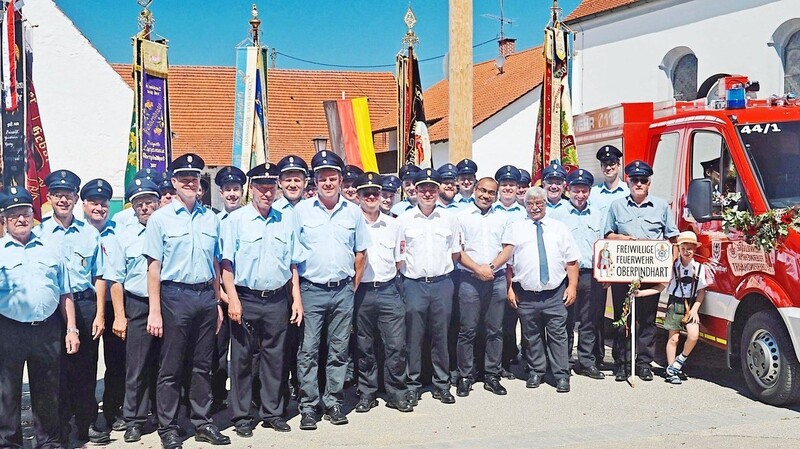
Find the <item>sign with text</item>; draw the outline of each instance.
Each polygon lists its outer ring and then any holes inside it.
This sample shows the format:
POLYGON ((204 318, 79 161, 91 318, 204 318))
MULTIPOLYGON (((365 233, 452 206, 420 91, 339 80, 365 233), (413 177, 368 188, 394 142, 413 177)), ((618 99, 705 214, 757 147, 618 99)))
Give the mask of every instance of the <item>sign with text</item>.
POLYGON ((638 279, 645 283, 661 283, 670 281, 672 273, 672 246, 669 241, 661 240, 598 240, 594 245, 594 276, 599 282, 618 283, 629 283, 638 279))

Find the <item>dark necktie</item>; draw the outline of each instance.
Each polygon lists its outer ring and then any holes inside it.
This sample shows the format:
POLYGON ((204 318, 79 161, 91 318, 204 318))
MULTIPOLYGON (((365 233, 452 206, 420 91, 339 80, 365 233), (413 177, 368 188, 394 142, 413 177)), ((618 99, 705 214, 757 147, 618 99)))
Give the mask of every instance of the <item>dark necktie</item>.
POLYGON ((537 228, 536 235, 537 233, 537 242, 539 262, 539 275, 541 284, 547 284, 549 281, 549 271, 547 261, 547 256, 543 236, 543 232, 542 223, 539 221, 534 221, 537 228))

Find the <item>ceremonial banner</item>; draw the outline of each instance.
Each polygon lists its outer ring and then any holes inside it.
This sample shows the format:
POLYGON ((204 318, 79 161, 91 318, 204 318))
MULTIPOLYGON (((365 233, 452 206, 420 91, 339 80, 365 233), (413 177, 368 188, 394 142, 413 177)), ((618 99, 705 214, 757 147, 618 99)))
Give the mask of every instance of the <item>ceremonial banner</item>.
POLYGON ((558 160, 568 172, 579 167, 574 134, 570 92, 570 81, 571 55, 568 51, 571 47, 572 33, 564 28, 560 22, 555 11, 551 23, 545 30, 543 49, 545 60, 545 72, 541 89, 541 96, 537 121, 532 173, 534 180, 541 179, 541 170, 553 160, 558 160))
POLYGON ((268 142, 267 109, 267 86, 266 81, 267 71, 264 62, 266 58, 266 49, 262 49, 258 54, 255 85, 254 111, 252 144, 249 152, 249 156, 246 160, 248 163, 246 171, 267 161, 269 155, 268 142))
MULTIPOLYGON (((32 194, 34 216, 36 220, 41 221, 43 216, 52 211, 50 204, 47 200, 47 188, 43 180, 50 174, 50 167, 46 141, 33 82, 29 75, 28 84, 27 156, 27 190, 32 194)), ((32 59, 29 55, 28 62, 32 59)))
POLYGON ((137 118, 138 114, 136 106, 134 109, 131 120, 131 125, 129 135, 129 146, 127 156, 127 161, 125 173, 125 184, 126 188, 130 183, 134 181, 135 175, 139 168, 138 136, 138 131, 137 118))
POLYGON ((628 283, 636 281, 647 283, 658 283, 669 282, 672 275, 672 246, 669 241, 659 240, 598 240, 594 245, 594 276, 600 283, 628 283))
POLYGON ((19 98, 27 99, 25 78, 26 66, 26 52, 20 50, 25 48, 23 36, 24 29, 19 12, 15 12, 13 4, 7 3, 4 17, 3 30, 13 34, 3 33, 2 37, 3 57, 1 62, 3 74, 2 119, 2 181, 4 186, 26 186, 26 160, 27 152, 25 135, 27 126, 26 117, 26 107, 27 101, 18 101, 19 98), (9 17, 14 17, 13 26, 10 23, 9 17))
POLYGON ((419 70, 418 61, 413 51, 413 47, 409 45, 407 57, 399 56, 397 65, 398 73, 398 109, 399 113, 398 134, 398 167, 410 162, 424 168, 430 168, 432 164, 430 152, 430 146, 425 119, 423 95, 419 70))
POLYGON ((366 171, 379 172, 375 152, 368 105, 368 100, 365 96, 359 98, 339 100, 331 100, 323 102, 331 143, 332 150, 340 156, 346 164, 356 166, 366 171))
POLYGON ((142 66, 141 81, 139 131, 141 162, 141 168, 150 168, 159 171, 167 171, 171 158, 171 141, 168 113, 168 103, 166 69, 167 65, 166 54, 166 45, 146 40, 140 40, 140 46, 142 66))
POLYGON ((268 157, 267 110, 267 72, 265 64, 267 50, 252 46, 236 48, 236 81, 232 164, 247 172, 251 168, 266 161, 268 157))

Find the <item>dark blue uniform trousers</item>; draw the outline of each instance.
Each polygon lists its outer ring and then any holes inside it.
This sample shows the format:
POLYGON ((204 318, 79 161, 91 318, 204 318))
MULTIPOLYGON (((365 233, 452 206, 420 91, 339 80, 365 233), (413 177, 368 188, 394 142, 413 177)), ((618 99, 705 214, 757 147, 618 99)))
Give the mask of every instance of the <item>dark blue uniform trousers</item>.
POLYGON ((34 434, 37 448, 55 448, 62 447, 60 443, 59 406, 59 379, 61 367, 61 354, 65 351, 64 324, 57 310, 51 317, 37 326, 33 326, 29 323, 21 323, 0 315, 0 376, 0 448, 23 448, 23 438, 21 420, 22 386, 23 382, 23 367, 27 362, 34 424, 34 434))
POLYGON ((497 274, 494 280, 488 281, 482 281, 465 272, 461 276, 459 288, 460 328, 458 336, 458 377, 474 380, 476 376, 474 364, 475 360, 475 347, 477 331, 481 323, 485 333, 485 350, 483 367, 486 377, 498 377, 502 369, 503 337, 503 320, 507 296, 506 279, 504 274, 497 274))
POLYGON ((178 285, 161 283, 161 309, 163 321, 163 334, 157 388, 157 407, 159 426, 159 434, 163 436, 166 432, 180 430, 177 421, 183 368, 186 361, 191 360, 191 382, 189 398, 191 423, 196 427, 211 423, 210 405, 212 399, 210 381, 211 362, 214 345, 218 313, 214 292, 211 287, 197 291, 178 285))
POLYGON ((242 290, 238 294, 242 307, 242 324, 231 322, 231 389, 228 400, 233 413, 233 423, 253 423, 256 418, 251 412, 251 402, 254 394, 259 396, 260 409, 258 418, 266 422, 282 417, 285 410, 283 388, 287 378, 284 356, 287 331, 290 319, 287 290, 283 288, 271 295, 264 297, 242 290), (254 391, 253 384, 253 377, 259 377, 258 390, 254 391), (253 357, 254 352, 258 352, 258 358, 253 357), (257 365, 252 364, 257 359, 257 365))
POLYGON ((123 407, 123 417, 128 428, 134 425, 144 426, 147 420, 148 413, 153 409, 158 369, 158 357, 160 346, 160 340, 147 333, 147 321, 149 313, 149 305, 148 298, 138 296, 125 292, 125 311, 128 322, 126 337, 127 347, 125 363, 125 391, 123 407))
POLYGON ((563 299, 566 283, 564 282, 558 288, 537 292, 524 290, 518 282, 511 285, 517 297, 517 306, 522 332, 522 340, 526 342, 523 352, 525 356, 528 373, 544 375, 547 369, 548 355, 551 370, 556 379, 569 378, 569 366, 568 343, 566 329, 567 312, 563 299), (546 330, 547 335, 546 350, 543 335, 546 330))
POLYGON ((592 275, 591 269, 581 269, 577 289, 576 301, 568 309, 567 325, 568 347, 568 355, 573 346, 575 325, 578 321, 578 339, 577 356, 578 366, 585 369, 591 366, 597 366, 594 353, 596 346, 596 325, 604 313, 605 303, 604 290, 592 275))
POLYGON ((298 375, 300 380, 300 400, 299 409, 301 413, 315 413, 321 401, 326 408, 336 405, 343 405, 343 390, 349 358, 348 347, 353 323, 354 291, 352 282, 344 282, 340 286, 332 288, 322 287, 303 280, 301 286, 304 312, 303 329, 300 337, 297 360, 298 375), (322 338, 322 329, 326 323, 328 332, 328 352, 326 361, 320 361, 320 346, 322 338), (318 375, 320 362, 324 364, 326 381, 324 392, 320 395, 318 375))
POLYGON ((406 390, 406 339, 405 308, 397 288, 396 282, 392 281, 377 288, 370 283, 362 283, 357 290, 355 295, 357 315, 357 354, 359 378, 359 390, 362 395, 375 398, 378 392, 379 368, 377 364, 376 349, 380 339, 383 343, 385 356, 383 374, 386 391, 392 401, 398 401, 404 398, 406 390))
POLYGON ((448 275, 434 282, 404 278, 403 282, 406 319, 408 361, 407 366, 408 386, 409 390, 416 392, 422 387, 421 381, 422 365, 422 352, 423 342, 427 331, 431 338, 431 359, 433 371, 433 386, 440 390, 449 389, 449 368, 448 329, 452 312, 453 294, 454 287, 452 277, 448 275))

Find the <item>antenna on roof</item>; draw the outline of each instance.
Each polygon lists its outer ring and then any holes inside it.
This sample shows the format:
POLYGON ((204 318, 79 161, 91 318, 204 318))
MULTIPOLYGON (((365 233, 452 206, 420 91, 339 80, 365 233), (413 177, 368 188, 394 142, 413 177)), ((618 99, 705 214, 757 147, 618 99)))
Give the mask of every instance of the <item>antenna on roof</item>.
POLYGON ((514 19, 509 19, 504 16, 504 0, 500 0, 500 15, 498 16, 490 14, 482 14, 482 17, 490 19, 499 21, 500 27, 499 40, 503 40, 505 37, 504 28, 507 23, 510 27, 513 25, 514 19))

